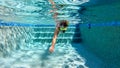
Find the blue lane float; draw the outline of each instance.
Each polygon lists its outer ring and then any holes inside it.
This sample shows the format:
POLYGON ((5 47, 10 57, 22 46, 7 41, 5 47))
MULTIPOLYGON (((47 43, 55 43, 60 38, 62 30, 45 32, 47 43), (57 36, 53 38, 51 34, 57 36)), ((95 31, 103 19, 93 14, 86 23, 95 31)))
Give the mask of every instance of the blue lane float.
MULTIPOLYGON (((48 25, 44 24, 32 24, 20 23, 12 22, 8 22, 8 23, 0 21, 0 26, 17 26, 30 27, 51 27, 56 25, 52 25, 46 24, 48 25)), ((70 25, 68 26, 73 27, 77 25, 78 28, 79 26, 81 26, 79 27, 84 26, 89 28, 94 27, 107 26, 120 26, 120 22, 113 22, 109 23, 86 23, 73 25, 70 25)))
POLYGON ((96 27, 109 26, 120 26, 120 22, 110 22, 106 23, 90 23, 80 24, 80 26, 84 26, 87 27, 85 26, 90 27, 96 27))

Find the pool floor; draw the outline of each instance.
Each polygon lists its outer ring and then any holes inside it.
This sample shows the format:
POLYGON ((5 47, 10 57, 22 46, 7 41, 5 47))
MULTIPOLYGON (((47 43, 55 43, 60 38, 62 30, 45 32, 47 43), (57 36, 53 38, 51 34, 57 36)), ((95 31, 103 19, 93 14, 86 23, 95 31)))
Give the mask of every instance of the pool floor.
POLYGON ((46 44, 48 43, 44 44, 34 44, 34 46, 30 47, 25 47, 15 51, 10 54, 9 57, 4 58, 0 58, 0 68, 104 68, 103 66, 103 62, 92 54, 86 51, 82 46, 83 45, 77 44, 56 44, 55 50, 54 53, 49 53, 48 48, 50 44, 46 44), (80 47, 79 48, 79 49, 76 48, 80 47))

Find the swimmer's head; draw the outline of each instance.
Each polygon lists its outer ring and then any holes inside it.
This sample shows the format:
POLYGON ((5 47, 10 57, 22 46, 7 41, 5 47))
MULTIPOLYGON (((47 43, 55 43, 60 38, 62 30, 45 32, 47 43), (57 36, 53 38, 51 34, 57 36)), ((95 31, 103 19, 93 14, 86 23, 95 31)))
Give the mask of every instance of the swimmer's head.
POLYGON ((67 27, 69 23, 67 20, 61 20, 60 22, 60 26, 65 27, 67 27))
POLYGON ((64 33, 65 33, 66 30, 61 31, 64 33))
POLYGON ((60 29, 64 34, 67 29, 69 22, 66 20, 61 20, 60 23, 60 29))

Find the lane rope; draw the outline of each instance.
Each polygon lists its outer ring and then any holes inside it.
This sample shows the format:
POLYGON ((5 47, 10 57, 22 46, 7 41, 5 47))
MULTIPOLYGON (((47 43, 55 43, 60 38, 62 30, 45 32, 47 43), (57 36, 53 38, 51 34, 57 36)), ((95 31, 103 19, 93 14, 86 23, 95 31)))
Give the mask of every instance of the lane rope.
MULTIPOLYGON (((32 24, 22 23, 8 22, 9 23, 0 22, 0 26, 17 26, 30 27, 52 27, 53 26, 54 27, 56 25, 52 24, 54 25, 50 24, 32 24)), ((73 26, 78 26, 82 27, 80 26, 87 27, 94 27, 107 26, 120 26, 120 22, 110 22, 106 23, 84 23, 80 24, 82 23, 74 25, 68 25, 72 27, 72 26, 75 27, 73 26)))

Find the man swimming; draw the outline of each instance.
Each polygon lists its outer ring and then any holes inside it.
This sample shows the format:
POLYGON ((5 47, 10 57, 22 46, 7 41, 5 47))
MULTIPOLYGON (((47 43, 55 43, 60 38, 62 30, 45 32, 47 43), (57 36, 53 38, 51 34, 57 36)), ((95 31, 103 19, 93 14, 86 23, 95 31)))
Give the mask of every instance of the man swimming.
POLYGON ((57 18, 58 13, 55 11, 57 10, 56 5, 53 0, 49 0, 49 1, 52 5, 53 11, 51 12, 54 12, 53 18, 54 18, 57 24, 55 30, 54 35, 52 40, 52 44, 49 49, 50 52, 53 52, 54 50, 55 45, 57 37, 60 31, 62 31, 64 34, 67 29, 69 22, 66 20, 62 20, 58 21, 57 18))

